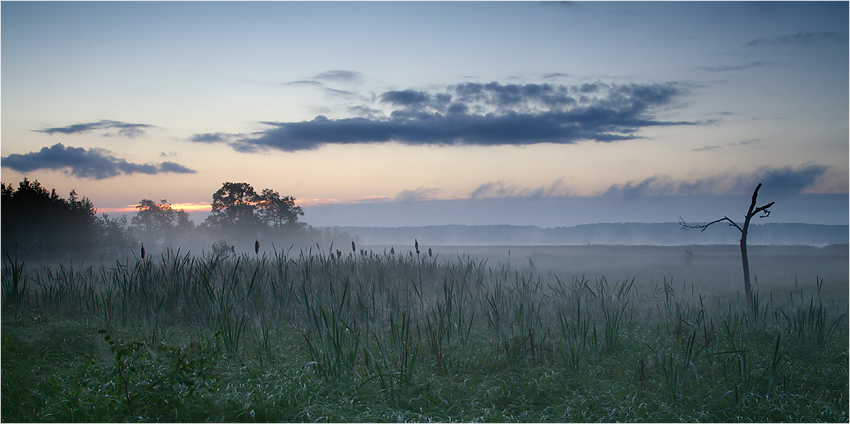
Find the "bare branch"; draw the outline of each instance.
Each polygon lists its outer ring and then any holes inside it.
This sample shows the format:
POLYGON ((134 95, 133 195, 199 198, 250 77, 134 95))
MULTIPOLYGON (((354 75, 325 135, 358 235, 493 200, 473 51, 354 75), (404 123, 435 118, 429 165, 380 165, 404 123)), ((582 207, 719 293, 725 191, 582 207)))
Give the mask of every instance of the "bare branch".
POLYGON ((681 229, 685 230, 696 229, 700 229, 700 233, 704 231, 711 225, 724 221, 729 221, 729 226, 733 226, 739 230, 743 232, 740 226, 728 217, 724 216, 725 217, 705 224, 687 224, 680 216, 679 222, 681 229))
POLYGON ((764 214, 758 217, 762 218, 769 217, 771 211, 767 209, 773 206, 775 202, 772 202, 766 205, 765 205, 758 208, 753 211, 751 216, 754 216, 762 211, 764 214))

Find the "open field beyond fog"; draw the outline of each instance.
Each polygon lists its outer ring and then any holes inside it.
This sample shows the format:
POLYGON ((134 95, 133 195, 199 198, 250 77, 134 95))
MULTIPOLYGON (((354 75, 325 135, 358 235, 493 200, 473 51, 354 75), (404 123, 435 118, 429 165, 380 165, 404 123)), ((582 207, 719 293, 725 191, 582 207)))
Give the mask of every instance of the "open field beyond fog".
MULTIPOLYGON (((653 286, 665 279, 672 282, 675 287, 687 286, 687 290, 706 295, 731 295, 743 294, 743 280, 740 247, 735 245, 650 246, 613 246, 599 245, 577 246, 441 246, 432 248, 432 252, 442 258, 460 255, 468 255, 486 260, 491 267, 509 264, 514 269, 528 267, 531 262, 540 273, 570 277, 605 278, 609 280, 636 279, 636 283, 653 286)), ((850 273, 848 245, 812 246, 750 246, 748 248, 750 270, 754 277, 754 290, 783 290, 815 287, 816 277, 824 279, 824 289, 841 300, 848 297, 848 277, 850 273)), ((373 246, 374 251, 381 252, 391 246, 373 246)), ((421 246, 422 253, 427 255, 427 246, 421 246)))
POLYGON ((444 421, 590 422, 595 421, 745 421, 844 422, 848 421, 848 246, 750 246, 750 260, 757 295, 752 305, 743 301, 740 250, 737 245, 659 247, 609 246, 533 247, 523 246, 452 247, 410 246, 364 246, 337 253, 335 248, 260 254, 209 254, 199 257, 173 252, 97 265, 58 264, 45 267, 5 260, 2 275, 2 420, 7 422, 206 421, 444 421))

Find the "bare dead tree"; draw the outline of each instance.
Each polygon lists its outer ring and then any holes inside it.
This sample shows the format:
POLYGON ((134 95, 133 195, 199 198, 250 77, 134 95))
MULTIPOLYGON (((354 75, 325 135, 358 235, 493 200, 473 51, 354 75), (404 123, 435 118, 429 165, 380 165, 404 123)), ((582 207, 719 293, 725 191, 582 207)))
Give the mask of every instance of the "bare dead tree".
POLYGON ((771 202, 765 205, 758 207, 756 205, 758 192, 762 185, 760 182, 753 192, 751 203, 742 226, 726 216, 722 218, 705 224, 693 225, 687 223, 680 217, 679 222, 683 230, 698 229, 704 231, 710 226, 717 223, 725 221, 729 222, 729 226, 733 226, 741 232, 740 247, 742 260, 744 279, 744 285, 747 303, 751 309, 753 305, 753 297, 750 277, 749 264, 747 250, 747 238, 750 222, 753 217, 758 215, 761 219, 769 216, 770 212, 769 208, 773 206, 775 202, 771 202))

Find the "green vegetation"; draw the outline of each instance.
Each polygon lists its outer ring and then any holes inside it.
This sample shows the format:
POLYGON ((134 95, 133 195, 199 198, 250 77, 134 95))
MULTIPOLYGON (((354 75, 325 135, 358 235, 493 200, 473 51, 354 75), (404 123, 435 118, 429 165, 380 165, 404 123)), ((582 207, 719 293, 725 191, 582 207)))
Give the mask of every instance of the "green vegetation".
POLYGON ((831 296, 831 282, 818 278, 789 290, 757 282, 751 306, 736 297, 673 283, 670 279, 612 279, 539 268, 531 261, 520 268, 470 256, 440 257, 439 253, 375 253, 353 247, 351 253, 307 251, 233 255, 223 248, 199 257, 175 251, 96 266, 35 267, 8 257, 2 269, 2 421, 53 421, 522 421, 526 422, 613 421, 848 421, 848 336, 846 287, 835 290, 844 297, 831 296))

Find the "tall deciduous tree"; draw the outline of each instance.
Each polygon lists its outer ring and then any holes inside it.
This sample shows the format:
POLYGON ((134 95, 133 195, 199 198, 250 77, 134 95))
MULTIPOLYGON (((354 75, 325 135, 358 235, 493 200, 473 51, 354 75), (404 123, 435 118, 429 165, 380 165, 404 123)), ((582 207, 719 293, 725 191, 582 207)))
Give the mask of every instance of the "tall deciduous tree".
POLYGON ((300 206, 295 205, 295 199, 290 196, 281 197, 279 193, 270 189, 263 189, 262 193, 257 196, 257 208, 259 217, 268 225, 273 229, 279 231, 286 228, 293 228, 302 225, 298 220, 299 216, 303 216, 304 212, 300 206))
POLYGON ((183 210, 174 210, 171 205, 164 198, 159 204, 149 199, 142 199, 136 207, 138 211, 131 221, 131 229, 139 239, 152 245, 165 245, 171 243, 181 244, 195 225, 189 219, 188 214, 183 210))
POLYGON ((250 184, 225 182, 220 189, 213 194, 212 213, 205 222, 205 226, 216 233, 216 237, 223 236, 231 242, 252 242, 273 232, 280 233, 285 230, 302 228, 303 224, 298 221, 299 216, 303 216, 303 211, 300 207, 295 205, 295 199, 290 196, 282 196, 276 191, 269 189, 264 189, 259 195, 250 184))
POLYGON ((225 182, 222 187, 213 194, 212 213, 207 221, 210 226, 226 233, 231 237, 237 236, 247 238, 255 238, 261 230, 262 222, 256 214, 256 207, 257 195, 253 187, 247 183, 239 183, 225 182))
POLYGON ((750 222, 752 218, 760 214, 760 217, 768 217, 770 213, 769 208, 773 206, 775 202, 771 202, 762 206, 756 207, 758 192, 762 185, 760 182, 755 189, 752 196, 751 203, 745 217, 743 225, 740 225, 726 216, 722 218, 704 224, 696 225, 690 225, 680 218, 680 224, 683 229, 700 229, 704 231, 710 226, 716 223, 727 221, 732 226, 739 230, 741 234, 740 247, 743 268, 745 292, 748 306, 753 308, 753 296, 750 278, 750 274, 747 247, 747 239, 750 222))

